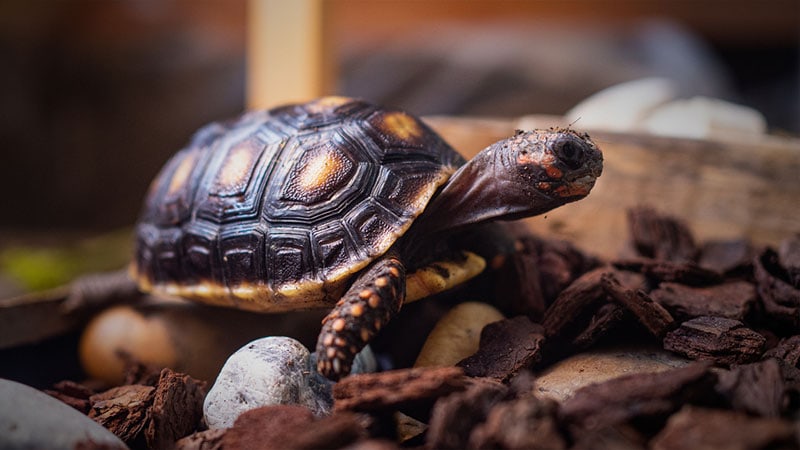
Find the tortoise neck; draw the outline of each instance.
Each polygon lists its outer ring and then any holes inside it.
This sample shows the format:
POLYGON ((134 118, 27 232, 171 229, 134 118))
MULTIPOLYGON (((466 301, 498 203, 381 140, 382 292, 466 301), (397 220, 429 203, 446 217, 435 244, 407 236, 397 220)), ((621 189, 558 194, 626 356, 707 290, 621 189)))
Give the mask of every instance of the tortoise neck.
POLYGON ((415 225, 421 232, 433 233, 496 220, 513 220, 543 213, 565 203, 564 199, 549 196, 522 181, 516 170, 512 155, 503 144, 503 140, 483 150, 456 171, 429 204, 415 225))

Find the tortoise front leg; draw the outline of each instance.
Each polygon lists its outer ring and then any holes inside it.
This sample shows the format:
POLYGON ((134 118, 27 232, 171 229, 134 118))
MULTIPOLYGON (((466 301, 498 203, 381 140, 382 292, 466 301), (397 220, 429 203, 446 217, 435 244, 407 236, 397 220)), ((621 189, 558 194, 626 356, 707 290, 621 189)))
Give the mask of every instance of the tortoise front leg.
POLYGON ((400 309, 405 299, 405 266, 396 256, 384 256, 358 277, 355 282, 327 316, 322 321, 323 326, 319 336, 316 348, 317 354, 317 369, 321 374, 334 381, 349 374, 355 356, 400 309))

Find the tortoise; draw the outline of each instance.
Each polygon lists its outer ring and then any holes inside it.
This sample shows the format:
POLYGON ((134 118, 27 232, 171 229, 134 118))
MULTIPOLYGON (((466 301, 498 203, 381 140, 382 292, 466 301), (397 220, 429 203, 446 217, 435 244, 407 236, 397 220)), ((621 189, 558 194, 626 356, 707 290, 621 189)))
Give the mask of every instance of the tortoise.
POLYGON ((344 97, 326 97, 303 104, 294 104, 244 114, 230 121, 213 123, 200 129, 188 144, 168 161, 150 186, 136 229, 135 257, 130 270, 141 291, 256 311, 275 312, 327 307, 331 311, 323 320, 316 348, 319 372, 334 381, 348 374, 355 356, 407 302, 440 292, 466 281, 484 270, 485 260, 474 253, 445 248, 448 237, 486 221, 509 220, 539 214, 588 195, 602 169, 602 154, 588 136, 566 128, 519 132, 486 148, 468 162, 421 120, 403 111, 344 97))

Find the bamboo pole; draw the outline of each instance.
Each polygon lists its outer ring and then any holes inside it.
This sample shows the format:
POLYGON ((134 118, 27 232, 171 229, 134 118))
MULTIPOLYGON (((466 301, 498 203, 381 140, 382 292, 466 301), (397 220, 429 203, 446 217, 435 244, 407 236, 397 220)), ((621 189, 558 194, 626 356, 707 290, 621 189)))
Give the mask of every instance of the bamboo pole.
POLYGON ((289 102, 302 101, 322 95, 326 90, 328 70, 324 46, 324 0, 249 0, 248 9, 247 30, 247 106, 251 109, 262 109, 289 102))

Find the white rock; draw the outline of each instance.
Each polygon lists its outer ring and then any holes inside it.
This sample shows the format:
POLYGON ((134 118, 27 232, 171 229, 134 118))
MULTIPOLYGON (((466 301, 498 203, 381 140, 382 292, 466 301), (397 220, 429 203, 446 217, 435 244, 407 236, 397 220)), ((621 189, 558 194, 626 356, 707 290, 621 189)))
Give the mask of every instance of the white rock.
MULTIPOLYGON (((230 356, 222 368, 204 402, 204 416, 209 428, 227 428, 232 426, 238 416, 246 411, 263 406, 283 404, 292 404, 308 407, 316 416, 328 415, 332 406, 332 383, 316 371, 316 358, 299 342, 289 337, 266 337, 251 342, 230 356)), ((354 360, 353 373, 357 373, 376 370, 376 361, 368 346, 354 360)))
POLYGON ((569 123, 576 122, 575 126, 580 129, 596 129, 610 131, 626 132, 635 130, 646 115, 656 107, 673 99, 677 96, 677 87, 675 83, 667 79, 654 77, 639 79, 614 85, 598 92, 585 99, 566 113, 565 118, 569 123))
POLYGON ((0 448, 7 449, 72 449, 82 447, 100 447, 112 449, 124 449, 128 448, 119 438, 83 414, 62 402, 26 385, 8 380, 0 379, 0 448))
POLYGON ((717 99, 702 97, 695 97, 690 99, 673 101, 660 106, 651 112, 642 122, 642 127, 650 133, 667 136, 703 139, 722 139, 729 138, 733 140, 738 140, 744 137, 758 138, 766 132, 767 126, 766 120, 761 113, 751 108, 717 99))

